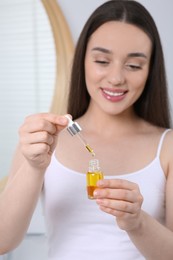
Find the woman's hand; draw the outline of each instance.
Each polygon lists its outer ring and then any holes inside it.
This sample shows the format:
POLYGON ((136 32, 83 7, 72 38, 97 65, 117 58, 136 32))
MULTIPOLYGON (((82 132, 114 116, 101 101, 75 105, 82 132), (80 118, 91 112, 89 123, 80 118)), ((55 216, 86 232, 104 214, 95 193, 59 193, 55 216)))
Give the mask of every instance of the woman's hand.
POLYGON ((68 120, 65 116, 59 116, 55 114, 45 113, 40 113, 42 114, 37 114, 29 116, 25 119, 24 124, 19 128, 20 144, 21 152, 32 167, 37 168, 45 168, 49 165, 51 158, 52 153, 56 146, 57 142, 58 134, 63 128, 67 126, 68 120))
POLYGON ((143 198, 139 190, 138 185, 132 182, 126 180, 120 179, 112 179, 110 180, 104 180, 98 181, 97 185, 98 189, 95 190, 94 195, 95 199, 101 210, 107 213, 111 214, 116 217, 117 223, 122 230, 129 231, 138 228, 142 220, 141 207, 143 200, 143 198))

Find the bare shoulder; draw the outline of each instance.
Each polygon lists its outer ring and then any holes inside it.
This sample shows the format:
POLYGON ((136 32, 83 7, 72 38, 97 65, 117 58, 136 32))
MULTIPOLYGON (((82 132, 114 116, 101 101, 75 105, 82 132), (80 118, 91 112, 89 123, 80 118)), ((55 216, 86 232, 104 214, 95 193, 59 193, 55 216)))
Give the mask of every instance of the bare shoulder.
POLYGON ((164 138, 162 147, 160 156, 161 162, 165 170, 165 171, 167 178, 171 174, 173 178, 173 130, 171 129, 167 132, 166 133, 165 138, 164 138))
POLYGON ((160 162, 163 170, 165 174, 166 178, 171 175, 173 176, 173 129, 168 129, 155 126, 149 123, 144 121, 144 128, 143 126, 144 133, 150 142, 150 147, 151 149, 153 142, 156 147, 158 147, 159 142, 161 144, 160 157, 160 162), (161 143, 161 139, 162 137, 162 141, 161 143))
POLYGON ((166 195, 166 223, 167 227, 173 231, 173 188, 172 190, 173 184, 173 130, 171 130, 166 134, 165 139, 163 145, 163 157, 167 164, 168 165, 167 170, 167 174, 166 195))
POLYGON ((167 131, 164 139, 163 146, 163 153, 164 151, 167 155, 168 156, 170 155, 173 159, 173 129, 169 129, 169 131, 167 131))

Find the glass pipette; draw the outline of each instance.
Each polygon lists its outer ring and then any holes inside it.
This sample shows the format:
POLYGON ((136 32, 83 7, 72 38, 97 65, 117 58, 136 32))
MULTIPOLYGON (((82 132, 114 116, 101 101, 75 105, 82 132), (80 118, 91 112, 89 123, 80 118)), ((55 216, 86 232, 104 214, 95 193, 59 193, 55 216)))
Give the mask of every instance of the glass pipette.
POLYGON ((81 132, 82 129, 78 123, 73 121, 68 115, 64 116, 68 119, 68 124, 67 129, 69 133, 73 136, 76 135, 79 139, 81 142, 85 147, 92 155, 93 156, 95 156, 95 154, 93 150, 90 146, 86 141, 80 132, 81 132))

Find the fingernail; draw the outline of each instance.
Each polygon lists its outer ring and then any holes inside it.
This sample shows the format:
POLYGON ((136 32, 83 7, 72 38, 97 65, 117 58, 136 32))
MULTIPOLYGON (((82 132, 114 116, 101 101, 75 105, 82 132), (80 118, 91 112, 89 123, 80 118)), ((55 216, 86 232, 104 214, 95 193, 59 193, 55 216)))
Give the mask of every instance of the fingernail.
POLYGON ((93 194, 95 198, 98 194, 98 193, 96 189, 93 193, 93 194))
POLYGON ((97 186, 103 186, 104 185, 104 181, 103 180, 99 180, 97 183, 97 186))
POLYGON ((67 118, 63 117, 60 117, 58 120, 60 124, 66 124, 67 122, 67 118))

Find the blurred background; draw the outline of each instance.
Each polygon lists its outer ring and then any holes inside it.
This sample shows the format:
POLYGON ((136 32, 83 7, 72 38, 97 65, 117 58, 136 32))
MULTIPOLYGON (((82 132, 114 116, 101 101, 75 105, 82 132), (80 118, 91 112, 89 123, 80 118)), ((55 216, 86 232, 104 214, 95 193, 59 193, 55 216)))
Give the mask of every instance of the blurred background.
MULTIPOLYGON (((61 70, 60 65, 64 62, 58 58, 59 51, 63 51, 59 46, 59 41, 63 42, 70 43, 66 51, 72 51, 81 30, 88 17, 95 8, 105 1, 101 0, 23 0, 0 0, 0 167, 0 179, 5 178, 8 174, 13 153, 14 153, 18 138, 18 129, 27 115, 39 112, 57 111, 54 107, 55 100, 53 95, 57 93, 57 88, 63 87, 62 81, 58 84, 61 70), (51 12, 55 12, 55 3, 67 23, 65 27, 60 20, 55 21, 51 20, 51 12), (61 41, 62 36, 66 38, 61 41), (52 5, 52 9, 48 8, 52 5)), ((159 1, 153 0, 139 0, 150 12, 154 18, 160 33, 164 51, 171 104, 173 104, 173 75, 172 71, 173 59, 173 36, 172 32, 173 20, 172 12, 173 8, 173 4, 172 0, 159 1)), ((0 256, 0 260, 46 260, 46 252, 47 254, 44 218, 42 212, 41 202, 39 201, 25 239, 17 249, 4 256, 0 256)), ((58 15, 59 20, 62 15, 58 15)))

